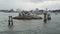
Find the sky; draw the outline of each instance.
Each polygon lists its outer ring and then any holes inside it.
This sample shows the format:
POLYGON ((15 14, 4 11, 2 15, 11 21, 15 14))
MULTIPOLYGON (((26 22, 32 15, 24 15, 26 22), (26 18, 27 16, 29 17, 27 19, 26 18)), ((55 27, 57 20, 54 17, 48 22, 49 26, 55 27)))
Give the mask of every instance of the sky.
POLYGON ((48 8, 49 10, 56 9, 60 9, 60 0, 0 0, 0 10, 8 10, 12 9, 16 10, 17 9, 28 10, 32 10, 33 8, 33 10, 37 8, 39 9, 43 9, 48 8))

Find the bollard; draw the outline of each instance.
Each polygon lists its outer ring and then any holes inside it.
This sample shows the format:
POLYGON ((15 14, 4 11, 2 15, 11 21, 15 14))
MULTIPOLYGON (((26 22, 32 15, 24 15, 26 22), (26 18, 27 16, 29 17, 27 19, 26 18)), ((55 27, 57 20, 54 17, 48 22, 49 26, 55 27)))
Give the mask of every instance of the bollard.
POLYGON ((48 21, 49 20, 51 20, 51 17, 49 13, 47 16, 48 21))
POLYGON ((47 23, 47 19, 44 19, 44 23, 47 23))
POLYGON ((44 13, 44 21, 46 24, 47 18, 46 19, 47 16, 46 17, 47 14, 48 13, 44 13))
POLYGON ((44 13, 44 19, 46 19, 46 15, 48 14, 44 13))
POLYGON ((13 21, 12 16, 9 16, 8 25, 10 25, 8 26, 13 25, 13 21))
POLYGON ((13 24, 13 18, 12 20, 12 26, 13 24))
POLYGON ((44 13, 44 19, 47 19, 47 16, 46 15, 48 14, 44 13))

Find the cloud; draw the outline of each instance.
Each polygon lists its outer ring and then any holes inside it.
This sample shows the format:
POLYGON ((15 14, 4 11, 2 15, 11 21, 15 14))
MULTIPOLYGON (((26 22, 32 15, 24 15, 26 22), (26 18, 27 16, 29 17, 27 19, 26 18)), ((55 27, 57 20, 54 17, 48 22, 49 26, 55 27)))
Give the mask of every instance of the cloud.
POLYGON ((0 0, 0 9, 13 9, 11 8, 16 9, 21 8, 25 10, 29 10, 37 8, 42 9, 48 8, 49 9, 59 9, 60 7, 60 1, 58 0, 0 0))
POLYGON ((60 7, 60 1, 43 1, 45 2, 40 3, 42 2, 37 3, 29 2, 25 3, 24 8, 35 9, 35 8, 44 9, 46 8, 51 9, 59 9, 60 7))
MULTIPOLYGON (((34 2, 35 3, 47 1, 60 1, 60 0, 27 0, 29 1, 26 0, 28 2, 34 2)), ((25 0, 24 0, 24 1, 25 1, 25 0)))

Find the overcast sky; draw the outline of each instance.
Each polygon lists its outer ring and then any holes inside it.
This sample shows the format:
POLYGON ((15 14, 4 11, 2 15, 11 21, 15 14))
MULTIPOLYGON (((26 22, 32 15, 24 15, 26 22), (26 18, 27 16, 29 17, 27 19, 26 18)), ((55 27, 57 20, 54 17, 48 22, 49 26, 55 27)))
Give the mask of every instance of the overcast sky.
POLYGON ((19 9, 17 8, 21 9, 21 8, 25 10, 29 10, 37 8, 42 9, 48 8, 49 9, 60 9, 60 0, 0 0, 0 10, 5 9, 9 9, 7 10, 12 9, 19 9))

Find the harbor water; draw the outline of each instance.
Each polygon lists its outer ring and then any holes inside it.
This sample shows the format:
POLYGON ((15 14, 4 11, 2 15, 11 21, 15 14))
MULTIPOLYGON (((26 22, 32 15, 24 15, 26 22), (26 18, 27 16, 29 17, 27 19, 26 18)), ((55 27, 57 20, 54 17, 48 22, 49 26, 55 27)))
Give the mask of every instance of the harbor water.
POLYGON ((18 13, 6 13, 0 12, 0 34, 60 34, 60 14, 55 15, 54 13, 51 13, 51 20, 47 20, 47 23, 44 23, 43 19, 41 20, 42 19, 32 20, 19 20, 13 19, 13 26, 8 26, 8 16, 10 16, 10 15, 14 17, 14 16, 18 16, 18 13))

